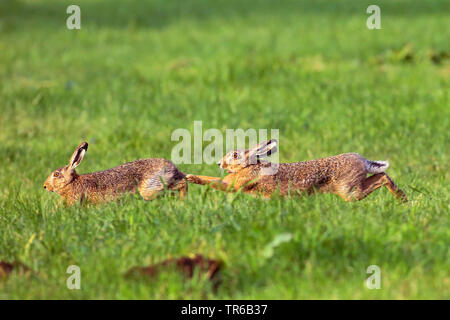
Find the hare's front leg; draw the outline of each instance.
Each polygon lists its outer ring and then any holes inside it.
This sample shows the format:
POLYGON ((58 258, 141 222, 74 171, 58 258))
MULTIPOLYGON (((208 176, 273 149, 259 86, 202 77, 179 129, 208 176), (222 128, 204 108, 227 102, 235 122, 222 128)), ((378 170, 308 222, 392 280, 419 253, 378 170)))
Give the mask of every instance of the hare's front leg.
POLYGON ((201 176, 194 175, 190 174, 189 173, 186 177, 186 178, 189 182, 202 185, 210 185, 212 188, 224 191, 228 190, 229 185, 221 180, 221 179, 217 177, 201 176))

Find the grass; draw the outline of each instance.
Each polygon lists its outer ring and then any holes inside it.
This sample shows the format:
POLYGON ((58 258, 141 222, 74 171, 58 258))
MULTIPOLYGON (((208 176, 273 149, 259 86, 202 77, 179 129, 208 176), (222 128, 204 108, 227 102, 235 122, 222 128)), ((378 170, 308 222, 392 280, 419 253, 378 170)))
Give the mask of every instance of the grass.
MULTIPOLYGON (((20 260, 38 273, 26 276, 15 274, 0 283, 0 299, 200 299, 360 299, 446 299, 450 298, 449 163, 450 136, 449 123, 449 4, 445 1, 376 1, 381 7, 382 30, 367 30, 366 25, 368 1, 235 1, 117 1, 81 0, 82 30, 69 32, 65 26, 67 1, 55 0, 42 1, 8 0, 0 4, 0 261, 20 260), (169 157, 175 144, 169 137, 176 128, 193 129, 194 120, 203 120, 203 128, 280 129, 280 162, 291 162, 356 151, 369 159, 390 160, 389 176, 408 194, 410 201, 402 206, 385 190, 378 190, 361 202, 347 203, 332 194, 302 198, 264 200, 241 194, 226 194, 193 184, 184 202, 166 196, 149 203, 131 195, 120 203, 97 206, 57 208, 58 195, 43 192, 43 182, 50 171, 66 163, 75 147, 85 139, 91 146, 78 172, 84 173, 107 168, 142 157, 169 157), (216 293, 204 279, 182 282, 177 274, 169 271, 154 281, 124 279, 123 274, 132 266, 154 263, 170 257, 199 253, 224 260, 223 283, 216 293), (367 266, 374 264, 381 267, 381 290, 368 290, 365 285, 367 266), (81 267, 81 290, 66 289, 66 268, 73 263, 81 267), (284 237, 286 241, 269 250, 273 241, 284 237)), ((216 165, 181 164, 180 169, 191 174, 221 175, 216 165)))

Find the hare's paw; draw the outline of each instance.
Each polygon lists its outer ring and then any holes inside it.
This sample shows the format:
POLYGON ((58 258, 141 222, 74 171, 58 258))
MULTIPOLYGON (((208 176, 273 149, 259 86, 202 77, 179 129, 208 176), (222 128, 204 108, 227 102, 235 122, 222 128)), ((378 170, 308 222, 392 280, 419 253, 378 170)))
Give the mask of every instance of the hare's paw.
POLYGON ((197 184, 201 183, 201 179, 197 176, 192 174, 188 174, 187 173, 186 178, 189 182, 197 184))
POLYGON ((402 203, 404 203, 408 202, 408 200, 406 194, 403 190, 399 189, 397 191, 397 198, 399 198, 400 199, 402 203))

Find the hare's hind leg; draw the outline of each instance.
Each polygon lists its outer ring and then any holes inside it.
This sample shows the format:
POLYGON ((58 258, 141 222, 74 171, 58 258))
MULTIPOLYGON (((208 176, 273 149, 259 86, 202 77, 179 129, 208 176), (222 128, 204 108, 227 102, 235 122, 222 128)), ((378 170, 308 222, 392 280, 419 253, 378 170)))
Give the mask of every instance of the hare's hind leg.
POLYGON ((398 187, 390 177, 385 173, 384 172, 385 185, 388 189, 396 198, 401 200, 403 202, 407 202, 407 197, 404 191, 399 188, 398 187))
POLYGON ((152 200, 154 199, 163 192, 166 187, 169 190, 179 192, 180 199, 183 199, 188 189, 187 182, 184 177, 177 181, 168 183, 172 178, 171 176, 168 180, 167 176, 163 176, 158 174, 156 174, 148 178, 143 180, 139 187, 139 192, 142 197, 146 200, 152 200))
POLYGON ((407 200, 406 194, 400 189, 399 189, 386 173, 379 173, 371 176, 367 178, 363 181, 362 186, 358 190, 356 194, 356 200, 360 200, 364 198, 372 192, 377 189, 385 185, 389 191, 397 198, 401 200, 402 202, 406 202, 407 200))
POLYGON ((177 191, 179 192, 179 196, 181 200, 184 198, 188 190, 188 186, 187 182, 185 178, 180 179, 182 180, 177 181, 174 185, 169 188, 170 190, 177 191))
POLYGON ((156 198, 159 194, 161 194, 164 189, 164 185, 162 181, 161 180, 161 176, 157 174, 156 174, 151 177, 147 179, 143 179, 138 188, 139 193, 144 199, 145 200, 152 200, 156 198))
POLYGON ((184 199, 184 198, 186 195, 188 190, 188 186, 187 182, 184 181, 184 185, 179 189, 180 195, 179 193, 180 199, 184 199))

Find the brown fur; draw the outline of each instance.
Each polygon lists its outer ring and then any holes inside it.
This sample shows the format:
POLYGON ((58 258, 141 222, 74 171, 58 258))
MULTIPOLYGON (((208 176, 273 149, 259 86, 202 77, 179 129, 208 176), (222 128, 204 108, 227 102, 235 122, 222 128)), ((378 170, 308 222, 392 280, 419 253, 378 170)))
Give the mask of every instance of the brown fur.
POLYGON ((158 263, 145 267, 133 267, 124 275, 129 278, 140 276, 146 276, 150 278, 155 278, 159 275, 161 271, 173 268, 180 272, 184 276, 187 278, 191 278, 194 276, 196 268, 198 270, 198 274, 205 274, 208 280, 212 281, 214 285, 214 289, 216 289, 220 283, 220 280, 218 274, 222 266, 222 262, 217 260, 209 259, 201 255, 197 255, 193 258, 187 257, 182 257, 174 259, 168 259, 158 263))
POLYGON ((56 192, 61 195, 65 202, 69 205, 79 201, 86 201, 92 203, 97 203, 109 201, 115 199, 120 195, 128 192, 134 194, 137 190, 144 199, 149 200, 154 198, 163 191, 165 187, 170 190, 179 191, 182 198, 187 190, 187 185, 184 174, 176 168, 174 164, 168 160, 164 159, 142 159, 120 165, 116 167, 103 171, 80 175, 74 170, 81 162, 88 148, 88 144, 84 141, 75 151, 70 159, 69 164, 56 170, 49 175, 44 184, 44 188, 49 191, 56 192))
POLYGON ((330 192, 338 195, 347 201, 363 199, 374 190, 384 185, 396 197, 406 202, 406 196, 382 170, 387 167, 387 163, 382 162, 370 161, 355 153, 347 153, 325 158, 301 162, 279 164, 278 171, 271 175, 262 175, 260 170, 269 168, 275 164, 260 159, 276 151, 277 140, 270 140, 261 143, 249 150, 235 150, 224 156, 219 165, 230 173, 224 178, 190 175, 186 176, 187 180, 193 183, 211 186, 216 189, 227 191, 234 191, 241 190, 246 193, 253 194, 259 194, 267 198, 278 191, 281 196, 296 194, 310 194, 316 192, 330 192), (368 178, 368 173, 376 173, 368 178))
POLYGON ((222 263, 219 261, 206 258, 200 255, 196 255, 194 258, 186 257, 182 257, 175 259, 168 259, 156 264, 145 267, 134 267, 129 270, 126 275, 129 276, 136 273, 142 275, 147 275, 151 277, 157 276, 163 269, 167 269, 173 266, 178 270, 182 272, 186 277, 191 278, 193 277, 195 268, 199 268, 199 272, 206 272, 208 279, 212 279, 216 275, 220 268, 222 263))
POLYGON ((30 271, 30 269, 26 266, 20 262, 16 261, 11 263, 0 261, 0 279, 6 278, 8 276, 15 270, 20 273, 22 274, 31 272, 30 271))

